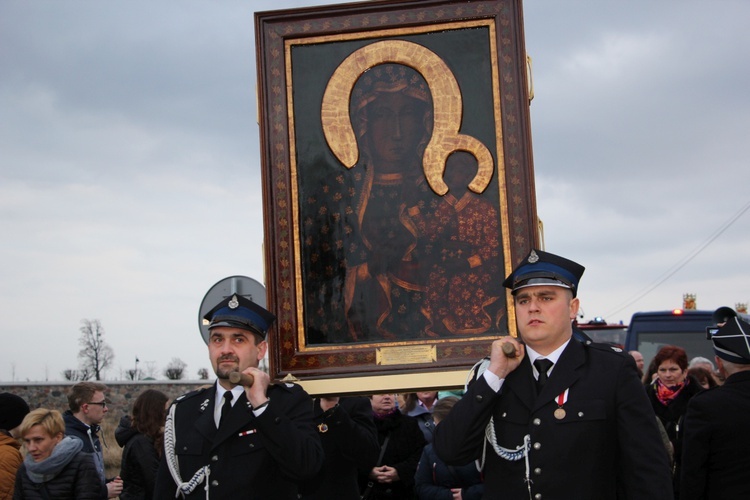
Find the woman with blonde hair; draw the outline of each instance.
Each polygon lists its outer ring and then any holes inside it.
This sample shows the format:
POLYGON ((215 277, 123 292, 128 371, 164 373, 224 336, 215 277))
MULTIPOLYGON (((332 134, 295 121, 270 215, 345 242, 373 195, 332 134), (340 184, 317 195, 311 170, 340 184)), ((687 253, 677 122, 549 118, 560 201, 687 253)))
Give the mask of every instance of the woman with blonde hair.
POLYGON ((89 454, 82 452, 83 444, 81 440, 71 437, 65 437, 65 424, 61 414, 55 410, 41 408, 32 411, 25 417, 20 426, 20 434, 28 453, 17 474, 13 500, 99 500, 107 497, 107 491, 100 478, 93 460, 89 454))

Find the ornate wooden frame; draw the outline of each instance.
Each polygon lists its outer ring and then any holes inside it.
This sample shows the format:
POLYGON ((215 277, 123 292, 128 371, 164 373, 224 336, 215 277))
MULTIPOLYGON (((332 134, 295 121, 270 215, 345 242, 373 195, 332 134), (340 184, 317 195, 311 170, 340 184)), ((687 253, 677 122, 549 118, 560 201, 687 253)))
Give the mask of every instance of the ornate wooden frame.
MULTIPOLYGON (((277 380, 291 374, 312 394, 368 393, 462 386, 468 368, 488 353, 488 345, 501 334, 515 334, 515 317, 510 296, 501 286, 504 277, 538 240, 528 105, 529 95, 521 0, 402 0, 364 2, 283 11, 259 12, 255 14, 262 162, 268 307, 279 317, 270 339, 270 375, 277 380), (435 320, 437 309, 450 313, 429 283, 436 276, 467 284, 480 260, 468 259, 470 269, 454 272, 453 267, 419 264, 424 293, 414 292, 419 312, 412 336, 401 338, 375 324, 355 323, 351 318, 371 314, 360 306, 356 312, 351 298, 355 283, 354 272, 368 273, 381 258, 376 247, 358 269, 348 258, 333 261, 337 265, 318 270, 318 245, 337 256, 362 242, 351 231, 351 222, 364 220, 339 202, 341 194, 365 201, 373 188, 360 179, 367 167, 356 167, 361 153, 349 114, 354 85, 362 74, 383 66, 417 72, 427 85, 432 113, 431 136, 421 159, 424 178, 417 181, 425 194, 419 203, 439 204, 446 200, 445 163, 453 151, 467 152, 478 164, 466 197, 485 207, 499 233, 498 264, 482 276, 492 291, 473 290, 468 296, 492 295, 492 326, 487 329, 455 327, 462 334, 445 334, 452 320, 435 320), (340 193, 330 194, 334 178, 344 185, 340 193), (319 289, 320 307, 313 308, 319 289), (372 333, 386 331, 382 338, 372 333)), ((414 241, 429 241, 429 250, 446 248, 432 227, 414 241)), ((383 317, 400 327, 391 300, 395 295, 388 295, 383 317)), ((402 225, 413 227, 411 217, 402 225)))

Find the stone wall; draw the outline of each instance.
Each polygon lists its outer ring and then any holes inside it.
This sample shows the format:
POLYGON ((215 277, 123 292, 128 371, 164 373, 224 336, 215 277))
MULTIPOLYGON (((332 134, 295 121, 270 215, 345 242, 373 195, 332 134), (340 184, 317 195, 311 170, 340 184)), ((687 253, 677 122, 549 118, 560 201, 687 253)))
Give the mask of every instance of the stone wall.
MULTIPOLYGON (((180 395, 198 388, 206 384, 210 384, 213 380, 173 381, 157 380, 159 381, 102 381, 108 388, 106 395, 108 403, 109 415, 108 419, 114 417, 112 421, 117 422, 122 415, 129 414, 135 400, 142 391, 148 389, 154 389, 164 392, 171 400, 180 395)), ((55 409, 63 412, 68 409, 67 394, 75 382, 31 383, 6 383, 0 383, 0 392, 8 392, 18 395, 28 402, 29 406, 33 409, 41 407, 55 409)))

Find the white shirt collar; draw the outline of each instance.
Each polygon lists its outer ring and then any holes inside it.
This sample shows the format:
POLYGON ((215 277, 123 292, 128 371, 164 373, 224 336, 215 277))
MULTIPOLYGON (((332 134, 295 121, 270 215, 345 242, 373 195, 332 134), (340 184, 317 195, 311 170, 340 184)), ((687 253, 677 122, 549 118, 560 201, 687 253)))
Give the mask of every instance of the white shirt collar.
POLYGON ((568 339, 568 340, 548 355, 544 356, 538 353, 531 348, 527 345, 525 346, 526 352, 532 365, 532 367, 535 377, 538 377, 538 371, 534 365, 534 361, 539 358, 544 358, 549 360, 553 362, 553 366, 548 373, 551 373, 556 365, 562 353, 572 339, 568 339))
MULTIPOLYGON (((224 401, 224 395, 227 391, 224 387, 220 385, 217 380, 216 385, 216 392, 214 414, 215 422, 218 428, 218 426, 221 414, 221 409, 223 405, 224 401)), ((238 400, 238 399, 244 391, 243 386, 239 385, 234 387, 231 391, 233 395, 231 402, 232 407, 238 400)))

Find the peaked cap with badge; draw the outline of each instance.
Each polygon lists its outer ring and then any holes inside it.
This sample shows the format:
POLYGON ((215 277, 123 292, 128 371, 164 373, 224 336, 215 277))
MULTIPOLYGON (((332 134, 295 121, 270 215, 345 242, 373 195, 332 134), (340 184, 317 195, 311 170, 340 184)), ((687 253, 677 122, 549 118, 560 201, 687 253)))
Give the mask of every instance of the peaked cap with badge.
MULTIPOLYGON (((276 319, 274 315, 263 307, 255 303, 251 300, 239 294, 235 294, 224 299, 211 310, 204 315, 204 319, 209 321, 208 332, 212 328, 221 326, 238 328, 250 331, 265 340, 270 327, 276 319)), ((204 341, 208 344, 208 336, 204 334, 204 341)))
POLYGON ((725 325, 720 328, 712 338, 715 354, 722 359, 733 363, 746 365, 750 363, 750 324, 736 316, 727 321, 725 325))
POLYGON ((570 289, 575 297, 577 294, 578 284, 585 268, 579 264, 568 259, 533 248, 530 253, 506 279, 503 283, 504 287, 511 289, 514 296, 518 290, 528 287, 545 285, 550 286, 557 286, 570 289))

